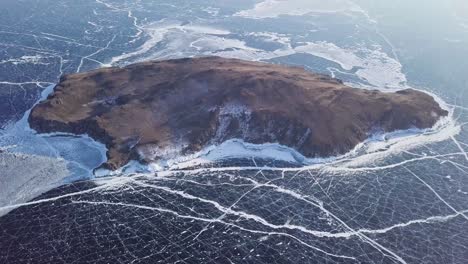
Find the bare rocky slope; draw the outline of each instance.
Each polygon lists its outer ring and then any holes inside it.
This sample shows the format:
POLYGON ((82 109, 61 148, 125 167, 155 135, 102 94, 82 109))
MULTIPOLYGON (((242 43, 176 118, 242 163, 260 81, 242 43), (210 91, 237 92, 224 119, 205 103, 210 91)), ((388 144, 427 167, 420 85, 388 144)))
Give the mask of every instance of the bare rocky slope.
POLYGON ((108 161, 104 166, 109 169, 117 169, 133 159, 147 162, 182 154, 190 154, 210 144, 218 144, 228 139, 239 138, 252 143, 276 142, 293 148, 309 157, 323 157, 346 153, 377 130, 385 132, 413 128, 428 128, 433 126, 439 118, 448 115, 429 94, 410 89, 391 93, 347 87, 339 80, 306 71, 301 68, 215 57, 204 57, 161 61, 152 61, 140 63, 121 68, 104 68, 88 72, 63 76, 52 94, 44 101, 34 107, 29 118, 30 126, 39 132, 69 132, 77 134, 87 134, 108 146, 108 161))

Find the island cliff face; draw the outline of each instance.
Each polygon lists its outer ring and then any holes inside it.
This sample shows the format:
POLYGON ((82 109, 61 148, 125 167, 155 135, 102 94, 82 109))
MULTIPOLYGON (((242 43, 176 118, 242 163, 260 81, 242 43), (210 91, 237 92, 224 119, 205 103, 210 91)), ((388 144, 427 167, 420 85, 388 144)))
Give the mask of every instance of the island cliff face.
POLYGON ((121 68, 104 68, 89 72, 63 76, 53 92, 47 99, 34 107, 29 118, 30 126, 39 132, 68 132, 78 134, 87 134, 108 146, 106 169, 117 169, 132 159, 148 162, 194 152, 212 144, 218 144, 229 139, 238 138, 251 143, 276 142, 293 148, 308 157, 325 157, 345 153, 367 138, 372 132, 379 131, 387 132, 412 128, 428 128, 433 126, 439 118, 448 114, 427 94, 411 89, 390 93, 348 87, 338 80, 322 75, 311 73, 301 68, 215 57, 196 58, 145 62, 121 68))

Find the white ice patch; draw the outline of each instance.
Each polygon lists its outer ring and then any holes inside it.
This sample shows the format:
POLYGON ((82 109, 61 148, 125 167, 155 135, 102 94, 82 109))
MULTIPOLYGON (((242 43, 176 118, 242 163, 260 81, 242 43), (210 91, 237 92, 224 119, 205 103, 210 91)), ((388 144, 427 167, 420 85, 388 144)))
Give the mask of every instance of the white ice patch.
POLYGON ((100 178, 109 176, 128 175, 136 173, 148 173, 154 171, 151 167, 151 166, 144 165, 137 161, 133 160, 129 162, 126 165, 119 169, 114 171, 102 168, 99 168, 94 171, 94 174, 96 178, 100 178))
POLYGON ((281 44, 285 46, 289 46, 290 48, 290 41, 291 41, 288 35, 286 34, 277 33, 269 32, 252 32, 247 35, 252 36, 261 39, 266 42, 276 43, 281 44))
POLYGON ((257 19, 270 18, 275 18, 282 15, 299 16, 311 13, 333 13, 354 12, 365 13, 360 7, 351 1, 347 0, 329 0, 325 1, 321 0, 266 0, 255 5, 252 9, 244 10, 233 15, 238 16, 257 19))
POLYGON ((305 53, 309 54, 326 59, 327 60, 332 61, 340 65, 343 69, 348 71, 353 69, 354 67, 359 66, 363 64, 361 59, 356 55, 352 51, 341 48, 332 43, 323 41, 319 42, 310 42, 295 48, 295 51, 299 53, 305 53))
POLYGON ((25 56, 27 55, 20 57, 6 60, 2 60, 1 59, 0 64, 5 64, 9 63, 15 65, 28 64, 45 65, 49 65, 49 63, 48 62, 44 62, 44 60, 48 59, 50 57, 45 57, 40 55, 30 56, 25 56))
POLYGON ((284 161, 297 164, 302 164, 308 159, 293 149, 276 143, 252 144, 239 139, 233 139, 223 142, 222 144, 215 146, 210 146, 199 152, 191 156, 184 159, 175 160, 169 163, 174 167, 180 168, 191 167, 198 165, 205 164, 217 161, 238 158, 258 158, 275 160, 284 161))
POLYGON ((385 53, 379 49, 371 50, 370 49, 359 50, 364 53, 364 58, 361 58, 359 64, 354 66, 361 68, 355 73, 360 79, 365 80, 375 88, 386 89, 397 89, 408 88, 406 76, 402 71, 402 65, 396 60, 390 57, 385 53))
MULTIPOLYGON (((166 36, 172 33, 178 34, 181 36, 187 35, 188 36, 223 35, 227 35, 231 32, 224 30, 211 27, 195 25, 185 25, 168 22, 165 19, 140 27, 146 33, 148 40, 135 51, 117 56, 112 58, 110 62, 104 66, 110 66, 121 63, 126 64, 148 59, 148 53, 157 52, 149 57, 154 58, 162 56, 161 52, 152 51, 156 46, 165 40, 166 36)), ((175 48, 183 43, 177 43, 177 41, 183 41, 183 37, 182 39, 176 39, 174 43, 169 43, 168 46, 175 48)))
POLYGON ((205 7, 207 8, 202 8, 201 10, 213 16, 218 16, 219 12, 220 12, 220 8, 210 7, 205 7))
MULTIPOLYGON (((66 161, 59 159, 40 156, 6 152, 0 154, 0 208, 8 205, 19 204, 26 202, 41 194, 62 184, 63 179, 69 174, 66 161)), ((0 209, 0 216, 5 214, 10 210, 4 210, 0 209)))

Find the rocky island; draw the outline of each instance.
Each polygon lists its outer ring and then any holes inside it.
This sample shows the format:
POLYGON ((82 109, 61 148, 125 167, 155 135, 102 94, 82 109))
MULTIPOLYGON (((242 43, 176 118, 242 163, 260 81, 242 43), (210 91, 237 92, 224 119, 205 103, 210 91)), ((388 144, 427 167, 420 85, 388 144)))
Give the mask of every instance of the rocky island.
POLYGON ((196 152, 209 145, 221 143, 229 139, 237 138, 252 143, 276 142, 293 148, 308 157, 325 157, 346 153, 377 131, 387 132, 413 128, 430 128, 443 116, 448 115, 429 94, 410 89, 390 93, 348 87, 339 80, 323 75, 311 73, 302 68, 216 57, 203 57, 138 63, 122 68, 104 68, 88 72, 63 76, 52 94, 44 101, 34 107, 29 117, 30 127, 39 132, 67 132, 77 134, 87 134, 108 147, 108 160, 104 167, 113 170, 119 168, 132 159, 148 162, 196 152))

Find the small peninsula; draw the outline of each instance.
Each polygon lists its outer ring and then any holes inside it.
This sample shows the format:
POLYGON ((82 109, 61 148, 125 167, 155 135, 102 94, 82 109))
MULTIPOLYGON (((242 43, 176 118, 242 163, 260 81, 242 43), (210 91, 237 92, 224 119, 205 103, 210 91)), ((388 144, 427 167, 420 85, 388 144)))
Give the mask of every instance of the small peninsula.
POLYGON ((51 95, 33 108, 29 117, 30 126, 39 133, 62 132, 86 134, 106 145, 108 150, 105 168, 112 170, 118 169, 131 160, 150 162, 196 152, 210 145, 215 145, 234 138, 257 144, 275 142, 295 149, 307 157, 327 157, 346 153, 377 131, 388 132, 413 128, 430 128, 442 117, 448 115, 430 95, 413 89, 400 90, 394 93, 352 88, 328 76, 309 72, 302 68, 216 57, 201 57, 138 63, 121 68, 115 67, 98 69, 93 71, 63 76, 51 95))

